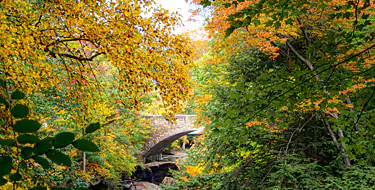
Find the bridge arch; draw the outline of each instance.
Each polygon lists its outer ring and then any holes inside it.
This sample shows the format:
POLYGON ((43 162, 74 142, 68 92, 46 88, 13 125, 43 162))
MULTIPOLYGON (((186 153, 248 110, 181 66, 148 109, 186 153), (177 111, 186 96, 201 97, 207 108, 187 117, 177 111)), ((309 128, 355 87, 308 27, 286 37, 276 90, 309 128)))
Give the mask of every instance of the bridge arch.
POLYGON ((181 137, 190 133, 199 130, 195 128, 193 123, 197 117, 194 115, 175 115, 176 123, 168 122, 164 117, 160 116, 150 115, 152 116, 143 116, 150 122, 153 129, 150 136, 147 140, 143 148, 142 154, 144 158, 162 153, 168 146, 181 137))

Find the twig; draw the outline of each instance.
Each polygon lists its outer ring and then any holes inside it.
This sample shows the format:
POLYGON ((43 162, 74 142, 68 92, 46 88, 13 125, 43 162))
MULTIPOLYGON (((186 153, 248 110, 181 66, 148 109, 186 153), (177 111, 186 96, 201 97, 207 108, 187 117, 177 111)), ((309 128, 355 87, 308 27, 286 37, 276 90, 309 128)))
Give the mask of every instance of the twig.
POLYGON ((373 97, 375 93, 375 87, 372 87, 373 89, 371 94, 369 98, 365 103, 363 106, 363 107, 358 117, 356 122, 355 123, 357 126, 358 124, 360 119, 365 109, 368 105, 369 102, 373 97))
POLYGON ((290 136, 288 143, 286 147, 285 154, 287 157, 287 152, 290 144, 292 140, 293 136, 295 133, 295 132, 299 131, 299 132, 305 127, 308 122, 312 120, 312 118, 316 115, 314 114, 299 128, 298 128, 292 132, 294 133, 291 134, 291 138, 290 136))

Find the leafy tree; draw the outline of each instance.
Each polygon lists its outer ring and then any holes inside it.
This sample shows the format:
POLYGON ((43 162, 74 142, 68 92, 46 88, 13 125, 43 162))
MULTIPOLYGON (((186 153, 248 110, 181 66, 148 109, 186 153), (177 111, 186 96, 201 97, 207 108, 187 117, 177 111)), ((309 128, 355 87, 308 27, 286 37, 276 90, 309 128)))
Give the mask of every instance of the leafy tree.
POLYGON ((223 189, 298 188, 368 188, 374 186, 371 176, 363 182, 349 175, 358 171, 370 176, 373 169, 373 141, 370 137, 374 132, 371 114, 374 91, 373 82, 374 38, 368 35, 374 33, 373 16, 374 4, 369 1, 238 1, 194 1, 208 7, 202 11, 209 10, 207 29, 211 36, 211 48, 206 54, 203 68, 198 75, 206 80, 200 81, 205 92, 211 95, 211 100, 202 106, 202 120, 206 125, 207 133, 195 158, 187 161, 187 165, 204 167, 202 174, 193 176, 187 172, 178 174, 188 178, 180 181, 181 187, 193 189, 199 187, 223 189), (215 183, 209 185, 208 180, 217 173, 215 183), (190 181, 199 183, 191 184, 190 181))
POLYGON ((190 88, 188 71, 191 53, 187 37, 173 33, 173 28, 181 23, 176 13, 170 13, 152 1, 59 1, 19 0, 19 1, 0 1, 0 53, 0 73, 2 89, 0 93, 1 113, 0 158, 3 166, 12 166, 12 171, 4 170, 1 186, 7 181, 15 181, 13 188, 20 187, 33 186, 39 183, 44 186, 86 186, 89 181, 93 180, 92 175, 112 177, 121 172, 132 172, 137 162, 135 155, 139 153, 144 140, 149 132, 138 116, 149 93, 157 91, 166 110, 165 115, 170 117, 173 113, 178 112, 190 88), (25 147, 33 148, 47 144, 43 151, 29 152, 25 158, 21 153, 25 147), (24 136, 12 126, 24 124, 33 126, 32 131, 26 131, 24 136), (52 145, 48 143, 60 138, 73 140, 65 145, 52 145), (18 170, 19 161, 26 162, 34 168, 30 171, 18 170), (86 171, 80 171, 83 166, 83 155, 78 150, 99 152, 86 155, 86 171), (38 165, 37 161, 30 159, 30 155, 34 157, 39 156, 44 159, 43 163, 38 165), (48 168, 38 166, 46 166, 45 162, 52 161, 63 166, 52 165, 48 168), (62 154, 61 158, 72 157, 68 165, 68 160, 55 160, 62 154), (18 118, 24 118, 26 123, 19 124, 18 118), (63 146, 70 145, 61 152, 57 152, 63 146), (97 144, 100 148, 92 146, 89 142, 97 144), (83 136, 86 140, 76 139, 83 136), (21 182, 18 173, 23 177, 21 182))
MULTIPOLYGON (((7 115, 3 115, 3 124, 8 133, 12 133, 7 138, 1 139, 0 144, 2 147, 2 155, 0 158, 1 173, 0 186, 5 185, 8 181, 12 183, 15 189, 21 180, 27 181, 33 178, 31 174, 33 173, 36 167, 35 163, 36 163, 46 170, 52 167, 50 161, 58 165, 69 167, 73 165, 70 157, 62 152, 64 148, 70 145, 79 150, 90 152, 98 152, 99 148, 92 142, 84 138, 85 135, 97 131, 100 127, 100 123, 94 123, 87 126, 84 135, 80 137, 76 137, 75 133, 69 132, 61 132, 52 137, 50 136, 40 139, 41 136, 39 130, 43 125, 36 120, 30 119, 28 118, 30 111, 29 107, 17 102, 25 98, 25 94, 17 89, 16 91, 12 92, 10 98, 11 102, 9 102, 2 97, 3 112, 9 113, 7 115)), ((6 88, 6 86, 2 86, 2 88, 6 88)), ((4 84, 4 81, 0 81, 4 84)))

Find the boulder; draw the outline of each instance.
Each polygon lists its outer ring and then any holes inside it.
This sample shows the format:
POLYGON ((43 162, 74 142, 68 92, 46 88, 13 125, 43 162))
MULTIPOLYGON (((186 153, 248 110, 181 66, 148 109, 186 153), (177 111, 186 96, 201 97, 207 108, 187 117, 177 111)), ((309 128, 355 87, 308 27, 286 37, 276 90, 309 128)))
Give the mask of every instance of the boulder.
POLYGON ((173 186, 175 181, 175 179, 170 177, 165 177, 162 182, 162 185, 167 186, 173 186))
POLYGON ((147 182, 135 182, 136 190, 162 190, 162 188, 155 184, 147 182))

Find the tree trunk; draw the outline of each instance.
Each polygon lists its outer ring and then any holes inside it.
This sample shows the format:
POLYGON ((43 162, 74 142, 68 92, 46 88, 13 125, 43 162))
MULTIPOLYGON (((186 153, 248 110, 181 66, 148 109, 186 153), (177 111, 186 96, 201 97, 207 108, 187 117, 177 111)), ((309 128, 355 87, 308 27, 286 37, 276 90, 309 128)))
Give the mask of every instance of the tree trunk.
MULTIPOLYGON (((324 113, 320 113, 320 114, 329 133, 329 134, 336 145, 340 150, 343 154, 343 159, 345 163, 346 166, 349 167, 351 166, 350 160, 346 154, 346 146, 345 142, 341 142, 341 147, 333 131, 325 114, 324 113)), ((286 43, 287 45, 290 49, 300 60, 306 64, 306 65, 311 71, 314 70, 313 66, 310 61, 305 58, 300 54, 297 51, 288 41, 286 43)), ((338 134, 339 138, 344 138, 344 134, 342 130, 339 127, 338 130, 338 134)), ((316 74, 315 77, 316 80, 319 84, 319 75, 316 74)))

